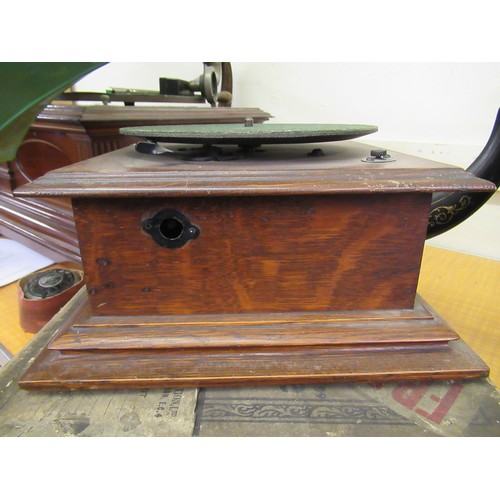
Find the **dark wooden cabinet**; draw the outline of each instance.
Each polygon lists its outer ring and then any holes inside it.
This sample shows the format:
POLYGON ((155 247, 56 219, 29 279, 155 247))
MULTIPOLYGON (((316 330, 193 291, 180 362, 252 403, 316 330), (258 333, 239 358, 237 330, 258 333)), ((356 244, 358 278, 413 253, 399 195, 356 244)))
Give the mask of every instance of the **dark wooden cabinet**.
POLYGON ((214 123, 241 123, 247 117, 252 117, 255 123, 261 123, 269 119, 271 115, 257 108, 156 106, 91 106, 49 105, 36 119, 18 150, 14 160, 0 165, 0 233, 5 236, 17 240, 31 248, 58 261, 67 260, 80 263, 80 255, 70 199, 38 199, 14 198, 12 192, 18 187, 34 180, 52 170, 127 146, 137 141, 134 137, 121 136, 118 130, 122 127, 144 125, 214 123))
POLYGON ((322 144, 322 155, 311 154, 311 144, 270 144, 226 157, 225 161, 194 159, 175 147, 172 155, 142 155, 131 146, 54 171, 15 191, 25 197, 72 197, 86 285, 68 307, 55 337, 18 382, 27 389, 99 389, 251 385, 471 378, 488 376, 488 367, 460 340, 458 336, 416 293, 431 200, 433 192, 492 192, 496 186, 459 169, 399 153, 394 163, 370 164, 365 162, 367 145, 346 140, 336 145, 322 144))

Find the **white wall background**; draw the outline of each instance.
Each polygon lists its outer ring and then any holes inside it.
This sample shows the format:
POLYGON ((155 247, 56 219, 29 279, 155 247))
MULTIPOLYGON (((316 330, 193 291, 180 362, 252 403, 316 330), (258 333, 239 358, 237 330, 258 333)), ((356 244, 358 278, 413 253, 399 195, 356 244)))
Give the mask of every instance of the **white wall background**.
MULTIPOLYGON (((410 63, 343 63, 326 62, 308 63, 233 62, 233 107, 258 107, 272 114, 274 122, 335 123, 362 123, 378 125, 379 129, 377 133, 362 139, 367 143, 429 158, 465 168, 475 159, 487 141, 500 104, 500 62, 410 63)), ((77 90, 102 91, 109 87, 127 87, 157 90, 159 76, 191 80, 202 73, 201 62, 179 63, 109 63, 81 80, 76 86, 77 90)), ((439 237, 429 240, 430 244, 500 260, 500 196, 498 192, 480 211, 463 224, 439 237)))
MULTIPOLYGON (((372 123, 379 126, 378 138, 386 140, 469 145, 481 145, 489 133, 500 103, 500 63, 266 63, 232 63, 234 80, 234 106, 257 106, 273 114, 276 121, 288 122, 353 123, 372 123)), ((192 79, 202 73, 202 63, 110 63, 80 81, 77 89, 103 91, 109 86, 157 89, 159 76, 187 79, 192 79)))

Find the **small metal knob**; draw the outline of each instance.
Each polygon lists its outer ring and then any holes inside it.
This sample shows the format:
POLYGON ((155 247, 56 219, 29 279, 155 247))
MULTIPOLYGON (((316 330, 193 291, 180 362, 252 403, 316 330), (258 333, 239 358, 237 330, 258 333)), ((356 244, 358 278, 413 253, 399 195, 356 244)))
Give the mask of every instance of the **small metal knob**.
POLYGON ((373 158, 381 159, 387 155, 387 150, 379 149, 375 149, 370 151, 370 156, 375 157, 373 158))
POLYGON ((244 126, 247 127, 253 127, 254 123, 254 122, 253 118, 249 117, 246 117, 244 120, 244 126))
POLYGON ((366 158, 361 160, 362 162, 369 163, 382 163, 391 162, 395 161, 395 159, 391 157, 385 149, 372 149, 370 152, 370 156, 366 158))

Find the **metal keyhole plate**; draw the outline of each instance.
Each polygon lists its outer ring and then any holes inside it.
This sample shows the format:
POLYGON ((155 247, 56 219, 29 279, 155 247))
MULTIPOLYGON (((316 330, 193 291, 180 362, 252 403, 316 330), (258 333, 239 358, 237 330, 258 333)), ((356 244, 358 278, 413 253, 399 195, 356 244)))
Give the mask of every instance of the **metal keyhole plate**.
POLYGON ((155 242, 164 247, 169 248, 179 248, 185 245, 189 240, 196 239, 200 233, 200 229, 189 220, 184 214, 177 210, 173 209, 164 209, 154 215, 153 217, 142 220, 141 225, 142 229, 152 237, 155 242))

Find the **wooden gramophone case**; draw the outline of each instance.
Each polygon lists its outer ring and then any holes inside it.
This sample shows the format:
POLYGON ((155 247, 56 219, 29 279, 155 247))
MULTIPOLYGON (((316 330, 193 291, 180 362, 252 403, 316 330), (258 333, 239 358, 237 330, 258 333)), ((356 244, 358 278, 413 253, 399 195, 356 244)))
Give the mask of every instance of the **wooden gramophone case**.
POLYGON ((87 389, 201 386, 461 378, 488 376, 488 368, 416 293, 432 192, 494 190, 494 185, 457 168, 394 152, 394 163, 365 164, 371 147, 351 140, 332 144, 297 144, 271 145, 229 161, 186 161, 175 155, 140 155, 132 146, 56 170, 17 190, 18 196, 71 197, 87 286, 73 300, 57 335, 20 380, 21 387, 37 389, 87 389))

